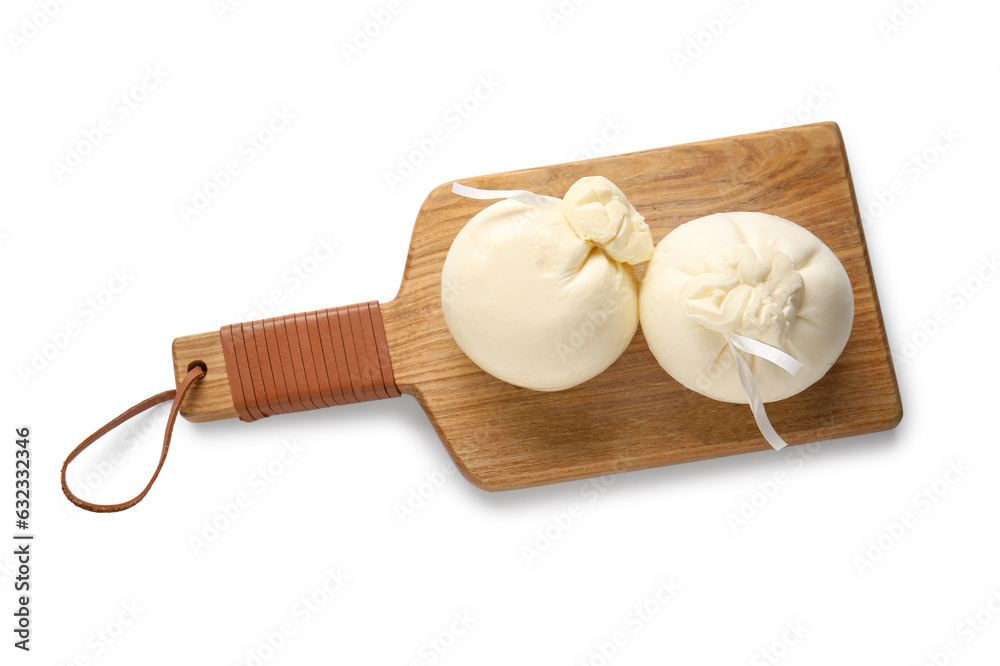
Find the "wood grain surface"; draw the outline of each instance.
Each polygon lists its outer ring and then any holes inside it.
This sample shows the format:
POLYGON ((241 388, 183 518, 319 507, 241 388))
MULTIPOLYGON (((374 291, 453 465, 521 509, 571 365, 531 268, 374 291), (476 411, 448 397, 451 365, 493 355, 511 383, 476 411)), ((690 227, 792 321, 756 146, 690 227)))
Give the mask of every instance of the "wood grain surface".
MULTIPOLYGON (((748 407, 718 402, 684 388, 659 367, 640 330, 624 354, 603 374, 571 390, 545 394, 509 385, 481 371, 458 349, 447 328, 441 310, 441 269, 452 240, 467 221, 489 203, 452 195, 450 182, 435 189, 424 202, 415 225, 401 288, 395 299, 381 306, 397 387, 419 400, 464 476, 486 490, 512 489, 767 449, 748 407)), ((759 211, 785 217, 807 228, 831 247, 847 269, 855 294, 855 317, 852 335, 840 359, 823 379, 795 397, 766 406, 775 428, 790 445, 875 432, 896 427, 903 414, 842 137, 835 123, 822 123, 553 166, 459 180, 464 184, 482 188, 527 190, 560 198, 579 177, 601 174, 617 184, 646 219, 656 242, 682 222, 716 212, 759 211)), ((213 385, 194 390, 184 415, 196 421, 236 416, 222 391, 224 378, 216 377, 213 385)), ((212 333, 175 341, 175 371, 181 379, 191 359, 216 351, 212 333)))

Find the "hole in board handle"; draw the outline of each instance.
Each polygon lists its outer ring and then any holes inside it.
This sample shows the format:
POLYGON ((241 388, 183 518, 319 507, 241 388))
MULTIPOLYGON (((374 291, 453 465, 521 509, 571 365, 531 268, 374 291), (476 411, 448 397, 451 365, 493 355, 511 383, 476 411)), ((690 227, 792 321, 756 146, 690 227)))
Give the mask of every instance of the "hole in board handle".
POLYGON ((205 373, 202 378, 208 375, 208 370, 207 366, 203 361, 199 360, 195 360, 188 364, 187 368, 187 372, 189 372, 196 367, 200 367, 203 371, 205 373))

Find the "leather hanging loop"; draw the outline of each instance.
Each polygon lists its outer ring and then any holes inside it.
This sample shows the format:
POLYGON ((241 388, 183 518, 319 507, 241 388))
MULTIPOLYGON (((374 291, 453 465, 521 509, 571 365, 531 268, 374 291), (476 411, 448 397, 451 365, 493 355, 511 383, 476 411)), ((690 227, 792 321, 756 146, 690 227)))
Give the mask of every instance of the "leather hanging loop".
POLYGON ((156 480, 164 464, 169 448, 173 428, 180 405, 191 384, 205 374, 205 370, 200 366, 193 366, 177 389, 168 390, 145 400, 127 410, 86 439, 71 452, 65 461, 61 471, 61 479, 62 489, 67 498, 78 507, 92 512, 103 513, 119 512, 132 507, 144 498, 156 480), (129 419, 157 405, 171 400, 173 401, 166 425, 160 458, 157 467, 145 488, 134 498, 118 504, 98 504, 86 501, 73 494, 67 485, 66 475, 69 464, 81 453, 100 438, 129 419))

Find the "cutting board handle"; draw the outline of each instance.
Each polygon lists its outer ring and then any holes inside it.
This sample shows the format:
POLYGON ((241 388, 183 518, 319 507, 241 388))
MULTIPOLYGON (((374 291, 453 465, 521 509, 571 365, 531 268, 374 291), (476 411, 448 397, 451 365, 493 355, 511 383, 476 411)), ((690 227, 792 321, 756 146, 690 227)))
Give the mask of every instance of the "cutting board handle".
POLYGON ((400 396, 393 375, 379 302, 364 303, 225 326, 218 331, 176 338, 172 347, 176 382, 178 386, 191 367, 201 365, 206 373, 188 392, 180 406, 180 414, 190 421, 201 422, 232 418, 251 421, 277 414, 400 396))

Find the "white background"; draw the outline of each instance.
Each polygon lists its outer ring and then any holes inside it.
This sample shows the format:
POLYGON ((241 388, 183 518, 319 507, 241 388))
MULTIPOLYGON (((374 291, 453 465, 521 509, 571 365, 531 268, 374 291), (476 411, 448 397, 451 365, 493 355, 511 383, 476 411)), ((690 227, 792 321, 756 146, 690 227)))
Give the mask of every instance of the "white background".
MULTIPOLYGON (((601 0, 563 5, 566 20, 553 21, 559 3, 410 1, 350 59, 342 48, 388 3, 249 2, 221 15, 212 1, 66 3, 48 20, 32 0, 7 0, 0 17, 0 262, 4 299, 2 539, 12 534, 14 427, 32 426, 34 462, 33 652, 13 650, 11 548, 1 547, 3 664, 257 663, 278 664, 542 664, 768 664, 767 649, 783 664, 926 663, 933 652, 939 663, 987 664, 1000 652, 1000 563, 996 337, 1000 283, 987 263, 1000 248, 996 207, 997 3, 909 1, 890 32, 891 1, 663 3, 601 0), (701 140, 820 120, 838 121, 845 135, 907 416, 894 432, 827 443, 806 462, 802 447, 626 474, 598 490, 581 482, 499 494, 486 494, 451 473, 413 515, 401 520, 398 510, 448 459, 419 405, 409 397, 258 422, 178 423, 169 459, 157 485, 142 505, 119 515, 95 515, 72 508, 58 489, 58 469, 68 451, 86 435, 137 400, 172 386, 170 340, 244 319, 277 288, 284 297, 275 315, 394 296, 401 276, 413 220, 429 189, 451 179, 577 159, 701 140), (234 158, 242 169, 200 214, 185 222, 180 210, 234 158), (393 190, 384 177, 440 126, 447 139, 393 190), (241 145, 283 107, 295 117, 251 162, 241 145), (68 174, 57 168, 105 119, 112 129, 68 174), (476 91, 481 76, 499 84, 459 124, 448 111, 476 91), (523 553, 547 530, 555 536, 529 564, 523 553), (266 641, 285 621, 294 631, 275 652, 266 641), (242 492, 251 502, 231 521, 222 512, 242 492), (576 502, 579 516, 563 532, 553 525, 576 502), (316 269, 298 286, 283 276, 304 265, 316 269), (321 586, 337 570, 349 579, 330 595, 321 586), (759 507, 744 525, 732 523, 746 500, 759 507), (127 285, 107 302, 115 270, 125 272, 127 285), (306 617, 299 600, 314 594, 324 603, 306 617), (319 250, 318 238, 339 244, 331 256, 319 250), (474 621, 457 637, 456 613, 474 621), (50 356, 25 378, 36 352, 50 356), (292 440, 301 451, 276 463, 292 440), (147 67, 164 71, 161 83, 145 76, 147 67), (263 484, 258 468, 281 472, 263 484), (965 620, 982 610, 980 631, 965 620), (106 300, 93 314, 87 298, 106 300), (122 94, 135 105, 124 118, 122 94)), ((141 489, 156 461, 163 410, 108 438, 70 470, 76 486, 97 501, 121 501, 141 489)))

